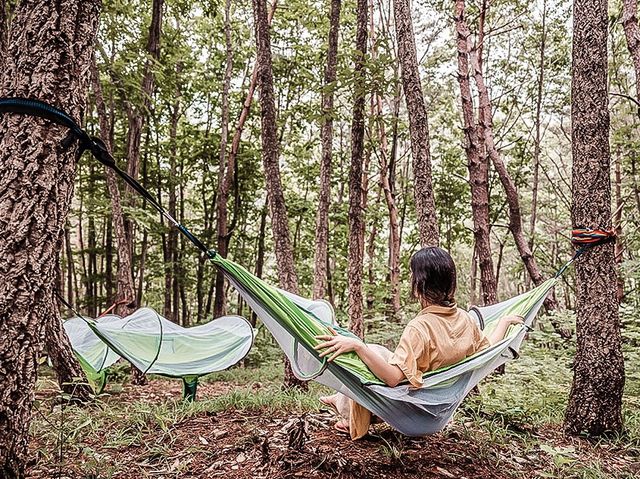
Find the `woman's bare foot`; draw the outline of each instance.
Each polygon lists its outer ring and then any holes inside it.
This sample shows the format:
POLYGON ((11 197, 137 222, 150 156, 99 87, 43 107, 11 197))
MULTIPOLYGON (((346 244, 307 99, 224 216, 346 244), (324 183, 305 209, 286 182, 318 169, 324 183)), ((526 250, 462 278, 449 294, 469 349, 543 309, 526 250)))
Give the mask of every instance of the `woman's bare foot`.
POLYGON ((343 433, 348 434, 350 433, 349 428, 349 424, 345 421, 338 421, 334 426, 334 427, 337 431, 343 433))
POLYGON ((323 396, 319 398, 319 401, 323 404, 329 407, 335 411, 336 412, 338 412, 336 403, 337 399, 337 395, 335 393, 334 395, 328 396, 323 396))

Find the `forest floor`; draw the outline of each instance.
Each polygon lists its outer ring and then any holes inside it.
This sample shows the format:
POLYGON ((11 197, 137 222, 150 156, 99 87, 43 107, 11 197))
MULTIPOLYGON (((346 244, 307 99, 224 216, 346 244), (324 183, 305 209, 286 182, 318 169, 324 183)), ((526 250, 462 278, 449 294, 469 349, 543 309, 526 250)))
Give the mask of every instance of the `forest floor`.
POLYGON ((393 478, 640 478, 640 380, 637 347, 627 352, 627 382, 624 401, 625 431, 618 437, 596 440, 564 436, 561 423, 571 379, 570 370, 572 347, 549 343, 543 334, 526 346, 521 359, 510 364, 504 376, 494 375, 482 384, 480 394, 469 397, 444 432, 425 438, 406 438, 384 425, 377 425, 366 439, 354 442, 333 429, 335 418, 317 402, 318 395, 327 391, 314 383, 307 393, 281 391, 281 362, 261 359, 261 367, 249 364, 209 376, 199 387, 196 403, 182 403, 180 381, 154 377, 146 387, 136 387, 117 381, 124 368, 120 368, 104 394, 86 406, 61 406, 60 392, 46 369, 39 382, 30 449, 29 478, 107 479, 178 478, 286 478, 290 477, 393 478))

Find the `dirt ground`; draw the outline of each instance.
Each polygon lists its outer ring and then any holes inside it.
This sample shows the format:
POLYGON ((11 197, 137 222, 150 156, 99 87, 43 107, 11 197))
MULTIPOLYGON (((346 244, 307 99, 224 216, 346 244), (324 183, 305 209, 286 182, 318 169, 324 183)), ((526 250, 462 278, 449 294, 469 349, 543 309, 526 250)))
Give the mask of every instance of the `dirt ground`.
MULTIPOLYGON (((49 446, 34 436, 31 445, 32 457, 28 478, 118 478, 123 479, 160 478, 317 478, 465 478, 469 479, 527 477, 561 477, 564 464, 597 462, 600 470, 611 477, 640 477, 640 458, 627 450, 567 437, 555 428, 520 431, 526 438, 520 438, 516 432, 511 440, 493 441, 482 428, 456 421, 440 434, 418 439, 404 437, 384 425, 377 425, 373 434, 356 443, 333 429, 334 417, 330 411, 297 415, 274 414, 264 410, 237 411, 228 410, 219 413, 203 412, 170 426, 167 430, 158 429, 148 433, 134 446, 104 448, 104 437, 110 433, 107 429, 101 437, 88 437, 73 456, 65 455, 62 465, 42 453, 49 446), (98 456, 87 457, 85 450, 98 451, 98 456), (98 461, 90 469, 88 461, 98 461), (535 443, 546 443, 546 449, 535 443)), ((156 402, 174 398, 181 393, 178 381, 153 381, 145 388, 126 388, 109 400, 156 402)), ((222 383, 200 385, 199 394, 204 397, 224 393, 233 386, 222 383)), ((40 395, 45 396, 51 392, 41 391, 40 395)))

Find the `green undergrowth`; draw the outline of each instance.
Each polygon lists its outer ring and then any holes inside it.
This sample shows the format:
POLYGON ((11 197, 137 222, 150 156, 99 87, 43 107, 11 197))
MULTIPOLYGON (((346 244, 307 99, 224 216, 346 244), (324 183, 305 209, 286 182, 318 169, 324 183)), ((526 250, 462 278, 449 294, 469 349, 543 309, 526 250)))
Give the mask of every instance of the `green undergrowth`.
MULTIPOLYGON (((515 477, 526 477, 517 472, 518 467, 544 459, 533 477, 591 478, 636 477, 622 469, 612 474, 610 464, 594 452, 599 448, 619 450, 619 456, 630 463, 640 462, 640 356, 637 342, 640 337, 640 321, 633 309, 624 307, 621 314, 627 377, 623 406, 625 426, 621 435, 603 440, 579 441, 562 435, 562 423, 572 379, 571 365, 575 351, 574 342, 561 340, 550 328, 544 318, 522 347, 520 360, 509 362, 505 374, 494 374, 481 383, 478 394, 471 394, 464 402, 455 417, 453 425, 444 432, 444 437, 458 435, 473 443, 474 456, 495 461, 500 467, 513 468, 515 477), (591 449, 586 454, 579 444, 587 444, 591 449)), ((93 463, 99 463, 101 450, 134 447, 151 448, 144 455, 163 455, 158 445, 145 445, 145 438, 160 434, 171 438, 173 429, 182 422, 227 411, 260 411, 278 417, 319 410, 318 396, 329 391, 322 386, 312 382, 307 392, 282 390, 282 353, 268 333, 260 329, 253 349, 241 366, 201 378, 202 386, 198 401, 186 403, 177 398, 168 401, 120 400, 122 386, 113 383, 125 375, 121 369, 111 378, 106 394, 85 407, 60 406, 55 396, 38 400, 31 436, 37 439, 37 453, 43 461, 54 463, 62 442, 66 457, 83 455, 87 472, 93 463), (218 384, 225 384, 224 392, 214 397, 205 397, 202 391, 205 387, 215 389, 218 384)), ((400 323, 378 324, 367 340, 393 347, 402 328, 400 323)), ((569 327, 574 318, 567 314, 557 319, 569 327)), ((103 470, 97 477, 108 477, 103 470)), ((52 381, 45 376, 40 381, 52 381)))

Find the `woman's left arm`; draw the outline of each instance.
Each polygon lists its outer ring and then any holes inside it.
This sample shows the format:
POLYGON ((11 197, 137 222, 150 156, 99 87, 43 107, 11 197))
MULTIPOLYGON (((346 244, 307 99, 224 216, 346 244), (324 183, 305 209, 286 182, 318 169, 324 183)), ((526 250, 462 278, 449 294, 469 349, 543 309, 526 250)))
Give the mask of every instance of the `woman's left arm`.
POLYGON ((328 361, 332 361, 341 354, 353 351, 358 355, 371 371, 375 375, 387 385, 391 387, 395 387, 406 378, 400 367, 394 365, 388 364, 384 358, 370 348, 361 340, 337 334, 333 329, 330 329, 333 335, 320 335, 315 338, 324 341, 315 347, 316 350, 325 350, 318 356, 323 357, 330 355, 328 361))

